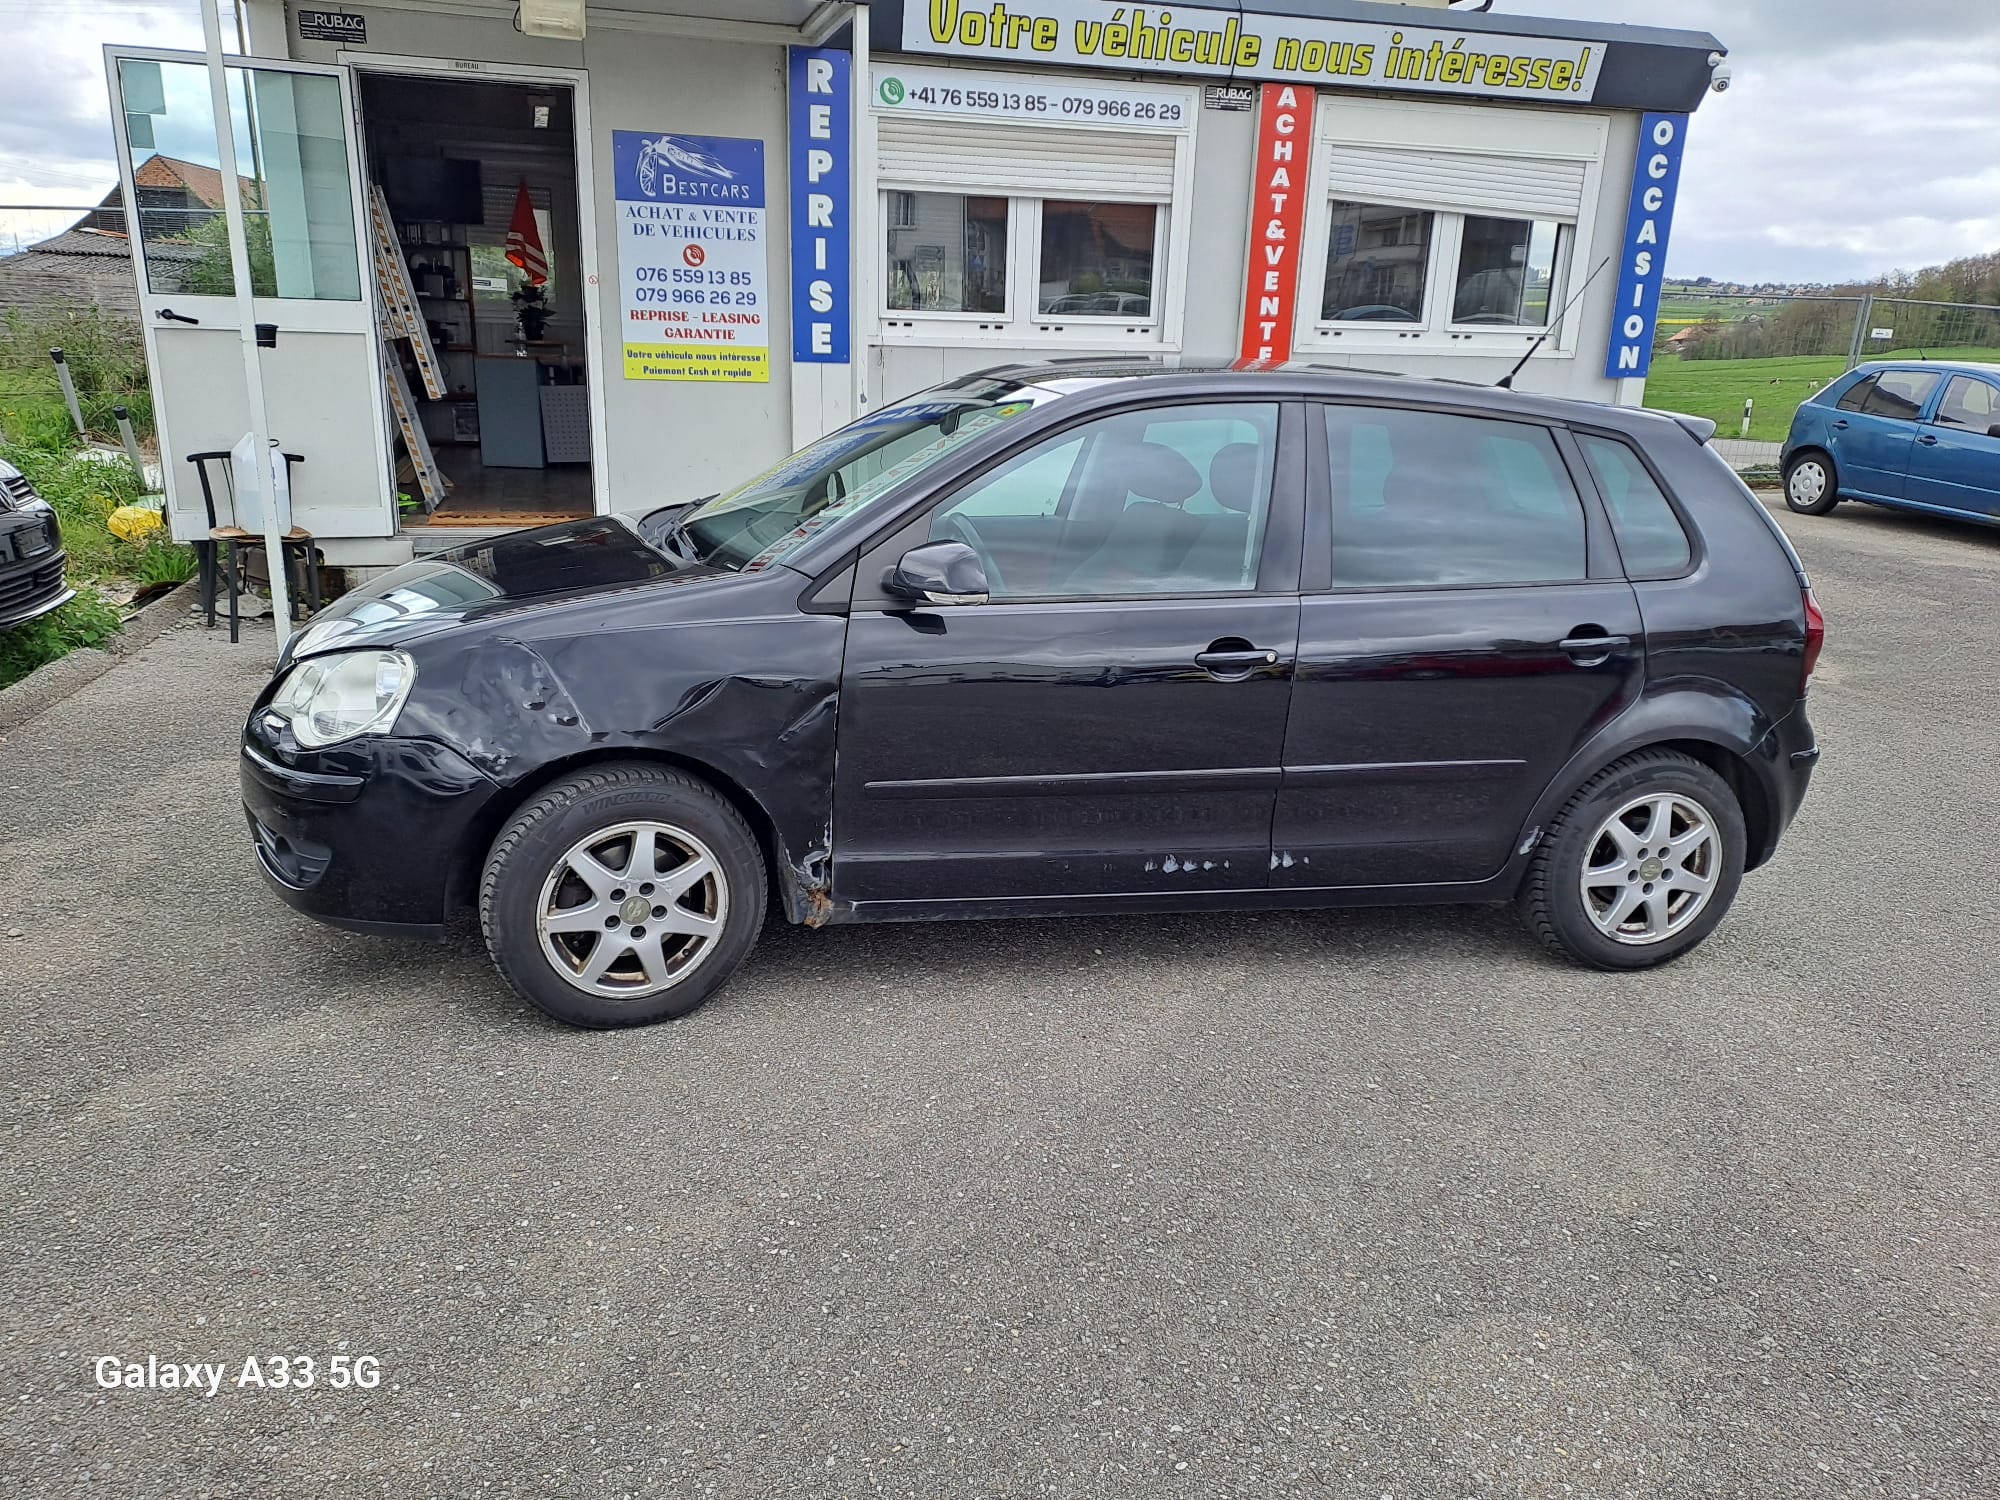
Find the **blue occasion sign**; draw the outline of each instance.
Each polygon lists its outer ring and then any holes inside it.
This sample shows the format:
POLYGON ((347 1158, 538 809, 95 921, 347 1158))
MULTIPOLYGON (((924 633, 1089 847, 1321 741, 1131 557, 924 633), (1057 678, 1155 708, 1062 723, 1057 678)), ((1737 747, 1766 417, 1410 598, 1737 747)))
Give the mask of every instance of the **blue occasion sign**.
POLYGON ((1605 372, 1608 379, 1643 378, 1649 373, 1665 271, 1667 247, 1677 200, 1688 115, 1650 112, 1643 117, 1623 250, 1623 259, 1605 372))

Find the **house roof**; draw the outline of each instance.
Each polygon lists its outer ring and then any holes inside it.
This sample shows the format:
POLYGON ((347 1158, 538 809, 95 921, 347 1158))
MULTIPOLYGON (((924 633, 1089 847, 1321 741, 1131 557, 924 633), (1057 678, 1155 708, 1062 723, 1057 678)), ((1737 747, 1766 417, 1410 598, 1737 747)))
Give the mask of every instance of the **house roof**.
MULTIPOLYGON (((202 206, 215 209, 224 208, 222 176, 217 168, 154 153, 134 169, 134 184, 142 188, 183 188, 202 206)), ((239 176, 240 192, 245 200, 254 201, 256 196, 255 180, 239 176)))

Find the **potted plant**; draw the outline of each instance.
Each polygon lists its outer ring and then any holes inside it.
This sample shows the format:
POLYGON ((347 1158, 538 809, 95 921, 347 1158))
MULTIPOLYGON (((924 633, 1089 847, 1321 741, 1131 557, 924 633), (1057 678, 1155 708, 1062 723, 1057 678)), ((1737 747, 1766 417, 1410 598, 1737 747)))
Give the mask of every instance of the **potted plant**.
POLYGON ((543 340, 551 310, 547 302, 545 285, 523 282, 510 295, 517 309, 517 321, 524 341, 535 342, 543 340))

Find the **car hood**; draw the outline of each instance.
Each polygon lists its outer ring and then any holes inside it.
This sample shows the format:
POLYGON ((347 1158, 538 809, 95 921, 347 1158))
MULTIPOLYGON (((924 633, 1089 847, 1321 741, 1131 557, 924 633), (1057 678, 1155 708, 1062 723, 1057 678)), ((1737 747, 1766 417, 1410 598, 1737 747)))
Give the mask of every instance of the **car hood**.
POLYGON ((324 610, 292 640, 281 663, 334 650, 397 646, 460 626, 639 588, 728 580, 739 575, 704 565, 692 565, 648 543, 632 522, 618 515, 508 533, 405 564, 350 592, 324 610))

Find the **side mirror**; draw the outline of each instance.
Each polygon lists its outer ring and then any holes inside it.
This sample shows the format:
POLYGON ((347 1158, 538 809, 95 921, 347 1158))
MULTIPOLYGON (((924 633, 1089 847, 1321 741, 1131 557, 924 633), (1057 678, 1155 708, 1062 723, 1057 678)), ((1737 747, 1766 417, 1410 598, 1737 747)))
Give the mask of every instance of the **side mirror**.
POLYGON ((924 544, 906 552, 884 580, 885 591, 896 596, 932 605, 964 605, 987 604, 991 593, 984 564, 973 548, 961 541, 945 540, 924 544))
POLYGON ((1990 425, 1987 434, 1990 438, 2000 438, 2000 423, 1990 425))

